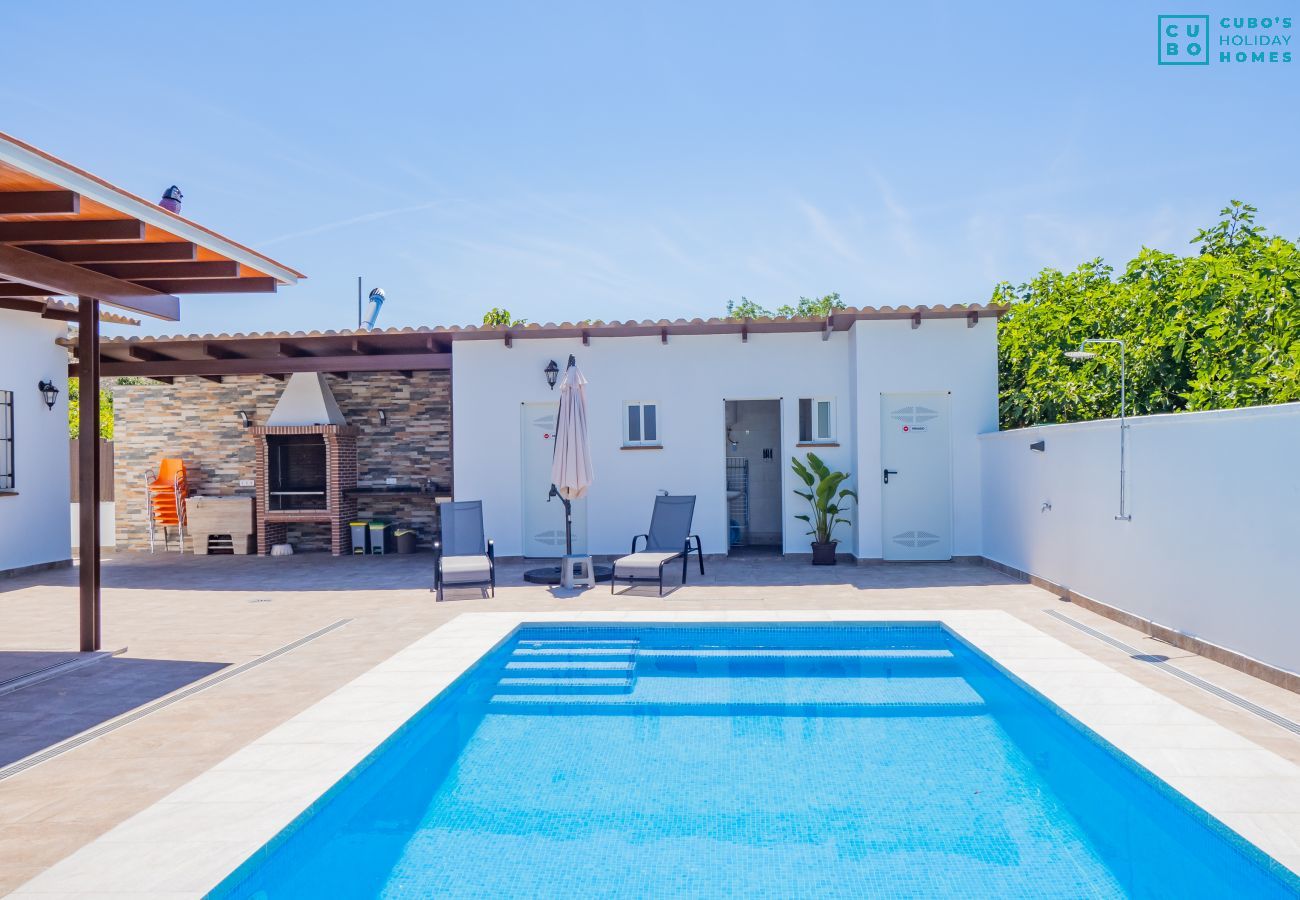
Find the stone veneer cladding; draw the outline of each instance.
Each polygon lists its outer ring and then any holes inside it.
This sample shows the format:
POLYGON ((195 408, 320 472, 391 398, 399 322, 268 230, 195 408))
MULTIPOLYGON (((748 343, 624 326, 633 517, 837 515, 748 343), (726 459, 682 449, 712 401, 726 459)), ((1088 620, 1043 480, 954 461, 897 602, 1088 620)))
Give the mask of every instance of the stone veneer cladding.
MULTIPOLYGON (((148 549, 144 488, 147 473, 165 456, 178 456, 185 461, 191 493, 214 496, 255 495, 254 487, 239 487, 239 480, 258 480, 255 437, 241 425, 237 412, 246 411, 253 425, 264 425, 285 385, 266 376, 226 376, 221 385, 198 377, 178 377, 173 384, 114 385, 116 528, 117 546, 127 549, 148 549)), ((449 493, 452 479, 450 373, 444 370, 410 373, 356 373, 345 379, 327 375, 328 383, 349 425, 360 428, 356 443, 358 484, 381 487, 386 477, 397 477, 399 485, 421 485, 432 477, 441 493, 449 493), (386 411, 387 426, 379 423, 379 409, 386 411)), ((436 535, 436 513, 431 495, 358 496, 358 517, 377 518, 416 528, 421 546, 428 547, 436 535)), ((300 550, 331 550, 329 532, 325 525, 286 525, 286 538, 300 550)))

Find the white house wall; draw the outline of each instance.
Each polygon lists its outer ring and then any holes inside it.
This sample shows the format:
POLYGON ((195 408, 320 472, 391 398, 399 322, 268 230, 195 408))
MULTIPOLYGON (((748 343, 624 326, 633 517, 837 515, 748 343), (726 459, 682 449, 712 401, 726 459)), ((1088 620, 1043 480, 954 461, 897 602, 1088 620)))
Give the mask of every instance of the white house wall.
POLYGON ((67 352, 54 341, 67 332, 62 322, 43 319, 30 312, 0 310, 0 389, 14 392, 15 474, 15 494, 0 495, 0 572, 68 560, 71 554, 68 522, 70 495, 69 446, 67 419, 67 352), (40 380, 51 380, 60 390, 54 410, 48 410, 37 387, 40 380))
POLYGON ((824 342, 818 333, 752 334, 745 343, 736 335, 671 336, 665 346, 657 336, 596 339, 584 347, 579 339, 521 339, 508 349, 501 341, 456 341, 453 346, 453 468, 457 500, 483 499, 486 525, 500 555, 517 557, 522 551, 520 403, 557 401, 542 372, 552 358, 562 367, 572 352, 588 379, 589 427, 596 481, 588 500, 588 548, 595 554, 625 554, 633 535, 646 531, 656 490, 697 495, 694 530, 701 536, 706 553, 726 553, 728 521, 725 498, 725 400, 781 399, 785 553, 809 553, 806 525, 792 517, 804 511, 787 460, 810 449, 797 446, 799 397, 835 397, 837 445, 815 448, 831 467, 850 471, 863 494, 860 533, 867 536, 861 553, 854 528, 840 531, 841 551, 880 557, 878 403, 881 390, 952 390, 958 554, 979 554, 978 465, 976 432, 996 427, 996 343, 992 319, 968 330, 964 320, 928 320, 914 332, 908 322, 861 322, 824 342), (622 450, 623 402, 631 400, 657 402, 663 450, 622 450), (867 410, 865 444, 860 433, 864 405, 867 410), (859 378, 868 381, 853 385, 855 353, 859 378))
POLYGON ((1292 672, 1300 672, 1300 617, 1297 537, 1300 533, 1300 470, 1295 466, 1300 440, 1300 404, 1129 419, 1128 502, 1131 521, 1118 521, 1118 425, 1115 420, 1022 429, 982 437, 985 553, 989 558, 1035 575, 1135 615, 1292 672), (1044 452, 1030 451, 1030 442, 1045 441, 1044 452))
POLYGON ((858 525, 858 557, 875 559, 882 557, 880 394, 885 393, 918 392, 950 392, 952 458, 953 555, 977 556, 983 553, 981 531, 981 489, 978 434, 997 430, 997 321, 988 317, 970 328, 964 319, 925 320, 914 330, 909 320, 857 322, 852 332, 856 343, 853 355, 856 389, 857 442, 854 452, 859 480, 860 519, 858 525))

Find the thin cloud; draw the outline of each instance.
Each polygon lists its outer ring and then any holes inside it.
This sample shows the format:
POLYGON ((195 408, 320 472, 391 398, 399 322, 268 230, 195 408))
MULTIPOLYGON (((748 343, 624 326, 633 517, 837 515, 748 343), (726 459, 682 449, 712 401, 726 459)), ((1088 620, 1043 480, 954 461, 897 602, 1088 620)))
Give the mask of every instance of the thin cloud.
POLYGON ((440 204, 434 202, 426 203, 371 212, 275 237, 260 242, 262 246, 268 246, 318 234, 390 217, 397 215, 430 209, 440 204))

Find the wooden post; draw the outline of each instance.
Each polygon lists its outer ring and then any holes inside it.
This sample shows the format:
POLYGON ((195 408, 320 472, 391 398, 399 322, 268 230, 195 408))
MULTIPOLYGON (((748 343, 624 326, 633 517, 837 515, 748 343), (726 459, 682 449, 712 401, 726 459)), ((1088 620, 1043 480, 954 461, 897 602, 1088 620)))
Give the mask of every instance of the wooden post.
POLYGON ((99 428, 100 408, 99 385, 100 356, 99 337, 99 300, 83 296, 79 298, 78 367, 80 396, 79 411, 79 518, 80 552, 79 577, 80 647, 82 652, 99 651, 101 644, 100 611, 100 523, 99 500, 101 482, 99 428))

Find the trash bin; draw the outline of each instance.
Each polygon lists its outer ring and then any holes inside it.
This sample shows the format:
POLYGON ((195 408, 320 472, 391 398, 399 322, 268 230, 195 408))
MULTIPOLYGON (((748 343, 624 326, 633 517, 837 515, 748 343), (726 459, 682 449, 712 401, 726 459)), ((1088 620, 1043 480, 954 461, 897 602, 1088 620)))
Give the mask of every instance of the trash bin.
POLYGON ((352 553, 355 554, 363 555, 369 552, 369 527, 370 523, 367 521, 350 521, 349 525, 351 536, 352 553))
POLYGON ((416 552, 416 546, 417 534, 414 530, 407 528, 398 528, 393 531, 396 547, 397 554, 412 554, 416 552))
POLYGON ((391 535, 391 523, 372 519, 369 523, 370 553, 376 555, 384 555, 390 548, 389 543, 391 535))

